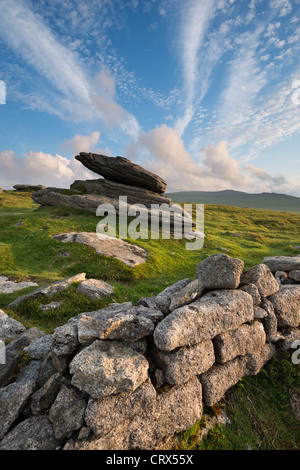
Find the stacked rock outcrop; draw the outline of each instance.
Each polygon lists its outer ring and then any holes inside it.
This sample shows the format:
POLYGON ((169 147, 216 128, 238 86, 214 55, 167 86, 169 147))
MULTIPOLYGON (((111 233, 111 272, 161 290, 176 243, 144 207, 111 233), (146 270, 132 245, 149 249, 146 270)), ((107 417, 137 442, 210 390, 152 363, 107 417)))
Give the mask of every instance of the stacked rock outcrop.
POLYGON ((190 214, 183 210, 180 206, 172 204, 172 201, 164 194, 167 184, 161 177, 132 162, 128 159, 120 156, 112 157, 91 153, 82 152, 74 157, 86 167, 103 178, 86 180, 77 180, 67 189, 51 187, 37 191, 31 196, 34 201, 42 205, 50 205, 85 209, 95 214, 97 209, 100 204, 112 204, 118 214, 120 210, 119 197, 126 196, 127 200, 127 209, 133 205, 146 207, 147 211, 145 216, 150 218, 151 205, 160 205, 160 218, 166 214, 166 217, 170 217, 171 226, 175 221, 188 222, 194 227, 195 223, 193 222, 190 214), (168 209, 171 205, 175 209, 175 213, 171 213, 171 218, 168 209))
POLYGON ((273 258, 245 270, 243 261, 221 254, 215 254, 200 262, 197 268, 196 279, 183 279, 168 287, 156 296, 140 299, 136 306, 129 302, 117 304, 92 312, 83 312, 47 335, 35 328, 27 329, 0 311, 0 339, 6 343, 6 364, 0 366, 0 449, 81 449, 88 450, 155 449, 167 438, 190 427, 202 418, 203 404, 209 407, 221 400, 227 390, 245 376, 257 374, 267 361, 273 357, 277 349, 284 350, 293 348, 293 342, 300 339, 300 283, 291 278, 292 284, 279 285, 273 273, 284 268, 287 272, 298 271, 300 257, 282 259, 282 265, 273 258), (28 365, 20 367, 22 357, 27 359, 28 365))

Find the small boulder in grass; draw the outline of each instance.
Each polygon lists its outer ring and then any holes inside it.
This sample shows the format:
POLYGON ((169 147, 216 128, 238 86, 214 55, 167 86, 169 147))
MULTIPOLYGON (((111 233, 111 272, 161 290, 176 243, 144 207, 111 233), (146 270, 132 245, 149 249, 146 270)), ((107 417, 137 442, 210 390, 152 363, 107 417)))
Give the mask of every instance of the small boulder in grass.
POLYGON ((98 300, 104 297, 108 297, 114 293, 114 287, 107 283, 103 281, 94 279, 90 279, 81 282, 78 287, 77 290, 80 294, 82 294, 86 296, 91 300, 98 300))

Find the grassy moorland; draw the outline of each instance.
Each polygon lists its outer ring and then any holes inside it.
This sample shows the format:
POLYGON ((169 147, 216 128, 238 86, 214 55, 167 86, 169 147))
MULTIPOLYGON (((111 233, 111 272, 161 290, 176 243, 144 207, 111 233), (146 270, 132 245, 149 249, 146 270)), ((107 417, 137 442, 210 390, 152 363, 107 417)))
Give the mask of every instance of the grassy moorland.
MULTIPOLYGON (((115 287, 115 294, 108 299, 99 301, 91 301, 77 292, 76 285, 71 286, 68 290, 55 296, 50 300, 63 300, 62 307, 44 312, 40 310, 40 302, 48 303, 49 299, 29 302, 21 305, 12 310, 7 310, 6 306, 17 297, 36 289, 32 288, 10 294, 0 294, 0 307, 27 327, 36 326, 49 333, 57 326, 64 324, 69 318, 85 311, 92 311, 105 306, 111 302, 131 301, 135 304, 141 297, 155 295, 173 282, 187 277, 194 278, 197 264, 208 255, 221 252, 242 259, 247 267, 261 263, 264 256, 281 255, 293 256, 300 252, 295 247, 300 245, 300 214, 216 205, 205 205, 205 246, 199 251, 186 251, 184 240, 137 240, 133 242, 144 248, 148 255, 147 262, 133 269, 112 258, 97 255, 91 248, 74 243, 61 243, 52 239, 51 235, 72 231, 95 231, 99 219, 91 213, 59 207, 40 207, 33 202, 29 193, 20 193, 13 191, 5 191, 0 196, 0 274, 17 281, 30 280, 42 285, 83 272, 90 278, 103 279, 115 287)), ((300 389, 299 366, 293 364, 288 355, 278 364, 274 358, 257 376, 245 378, 229 391, 220 405, 225 408, 232 425, 214 428, 208 437, 197 443, 200 423, 182 435, 182 448, 197 449, 296 449, 300 447, 300 427, 291 410, 289 391, 293 388, 300 389)))
POLYGON ((209 204, 218 204, 249 208, 269 210, 293 212, 300 214, 300 198, 283 194, 271 193, 264 193, 252 194, 239 191, 229 190, 222 191, 191 191, 172 193, 168 194, 170 198, 179 202, 187 202, 209 204))

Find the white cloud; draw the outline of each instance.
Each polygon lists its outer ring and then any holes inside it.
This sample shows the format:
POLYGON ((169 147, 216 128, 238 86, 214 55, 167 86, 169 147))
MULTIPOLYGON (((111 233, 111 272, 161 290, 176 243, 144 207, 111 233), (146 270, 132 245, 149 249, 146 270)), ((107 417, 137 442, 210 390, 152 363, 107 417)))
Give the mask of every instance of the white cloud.
MULTIPOLYGON (((26 92, 16 91, 15 96, 24 101, 33 109, 38 109, 71 121, 100 121, 111 128, 115 126, 131 136, 135 135, 139 126, 136 118, 117 103, 115 93, 115 82, 113 77, 107 69, 100 70, 94 80, 93 75, 87 66, 79 59, 79 55, 63 45, 62 39, 60 42, 40 16, 33 13, 24 3, 13 0, 6 1, 0 0, 1 11, 0 22, 0 36, 16 54, 24 60, 26 64, 33 68, 36 72, 30 75, 31 79, 26 84, 28 88, 26 92), (41 77, 47 81, 48 85, 37 86, 41 77)), ((92 12, 79 1, 78 7, 85 17, 92 12)), ((19 75, 18 80, 25 79, 19 75)))
POLYGON ((164 124, 146 133, 142 133, 137 141, 132 143, 127 149, 126 156, 133 161, 137 161, 149 170, 163 177, 167 183, 167 192, 201 190, 210 191, 230 189, 245 191, 250 193, 267 191, 300 194, 300 187, 293 184, 281 175, 272 175, 260 167, 248 164, 244 165, 241 160, 237 160, 230 155, 227 142, 221 140, 216 146, 208 145, 199 152, 199 159, 196 161, 185 147, 183 140, 176 129, 164 124))
POLYGON ((253 165, 248 164, 244 166, 244 170, 251 174, 252 176, 266 184, 268 188, 277 187, 283 184, 287 184, 286 178, 282 175, 275 176, 271 175, 263 169, 253 165))
POLYGON ((279 16, 285 16, 289 14, 292 10, 292 5, 290 0, 270 0, 270 7, 275 9, 279 9, 279 16))
POLYGON ((74 153, 77 154, 81 152, 90 152, 91 150, 95 150, 97 144, 100 138, 100 132, 96 131, 89 135, 82 135, 76 134, 72 139, 68 140, 66 140, 63 144, 63 148, 64 148, 68 151, 74 154, 74 153))
POLYGON ((53 155, 36 151, 30 151, 22 157, 19 157, 11 150, 0 152, 0 165, 1 169, 0 178, 0 186, 6 189, 11 189, 16 184, 41 184, 47 186, 62 187, 69 188, 70 184, 76 179, 91 179, 95 178, 95 174, 89 171, 79 162, 75 158, 69 159, 57 154, 53 155))
POLYGON ((226 142, 221 142, 214 148, 211 144, 202 150, 203 160, 197 163, 186 149, 183 141, 175 128, 170 128, 166 124, 151 130, 147 133, 142 133, 138 141, 133 143, 127 150, 126 155, 133 160, 140 158, 145 167, 163 177, 168 184, 167 191, 191 190, 221 190, 230 188, 239 189, 249 189, 251 186, 251 178, 245 174, 237 161, 229 155, 226 142))
POLYGON ((184 115, 177 121, 177 126, 182 134, 194 115, 194 102, 196 91, 196 87, 199 77, 199 51, 203 43, 206 33, 208 29, 210 20, 213 16, 215 5, 215 0, 208 1, 198 0, 192 0, 188 5, 184 4, 184 11, 182 12, 181 25, 179 36, 179 46, 181 57, 185 93, 186 97, 184 115))

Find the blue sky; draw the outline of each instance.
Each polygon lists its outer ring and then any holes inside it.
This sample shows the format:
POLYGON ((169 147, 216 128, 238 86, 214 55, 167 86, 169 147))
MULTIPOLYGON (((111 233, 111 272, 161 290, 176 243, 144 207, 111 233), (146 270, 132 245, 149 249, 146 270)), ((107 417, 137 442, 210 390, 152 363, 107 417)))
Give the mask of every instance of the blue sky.
POLYGON ((6 90, 5 104, 0 104, 0 186, 7 189, 18 183, 26 183, 68 187, 77 178, 97 178, 73 158, 78 152, 85 151, 125 156, 165 178, 169 191, 234 189, 252 192, 270 191, 300 196, 300 53, 300 0, 117 0, 0 0, 0 79, 6 90))

